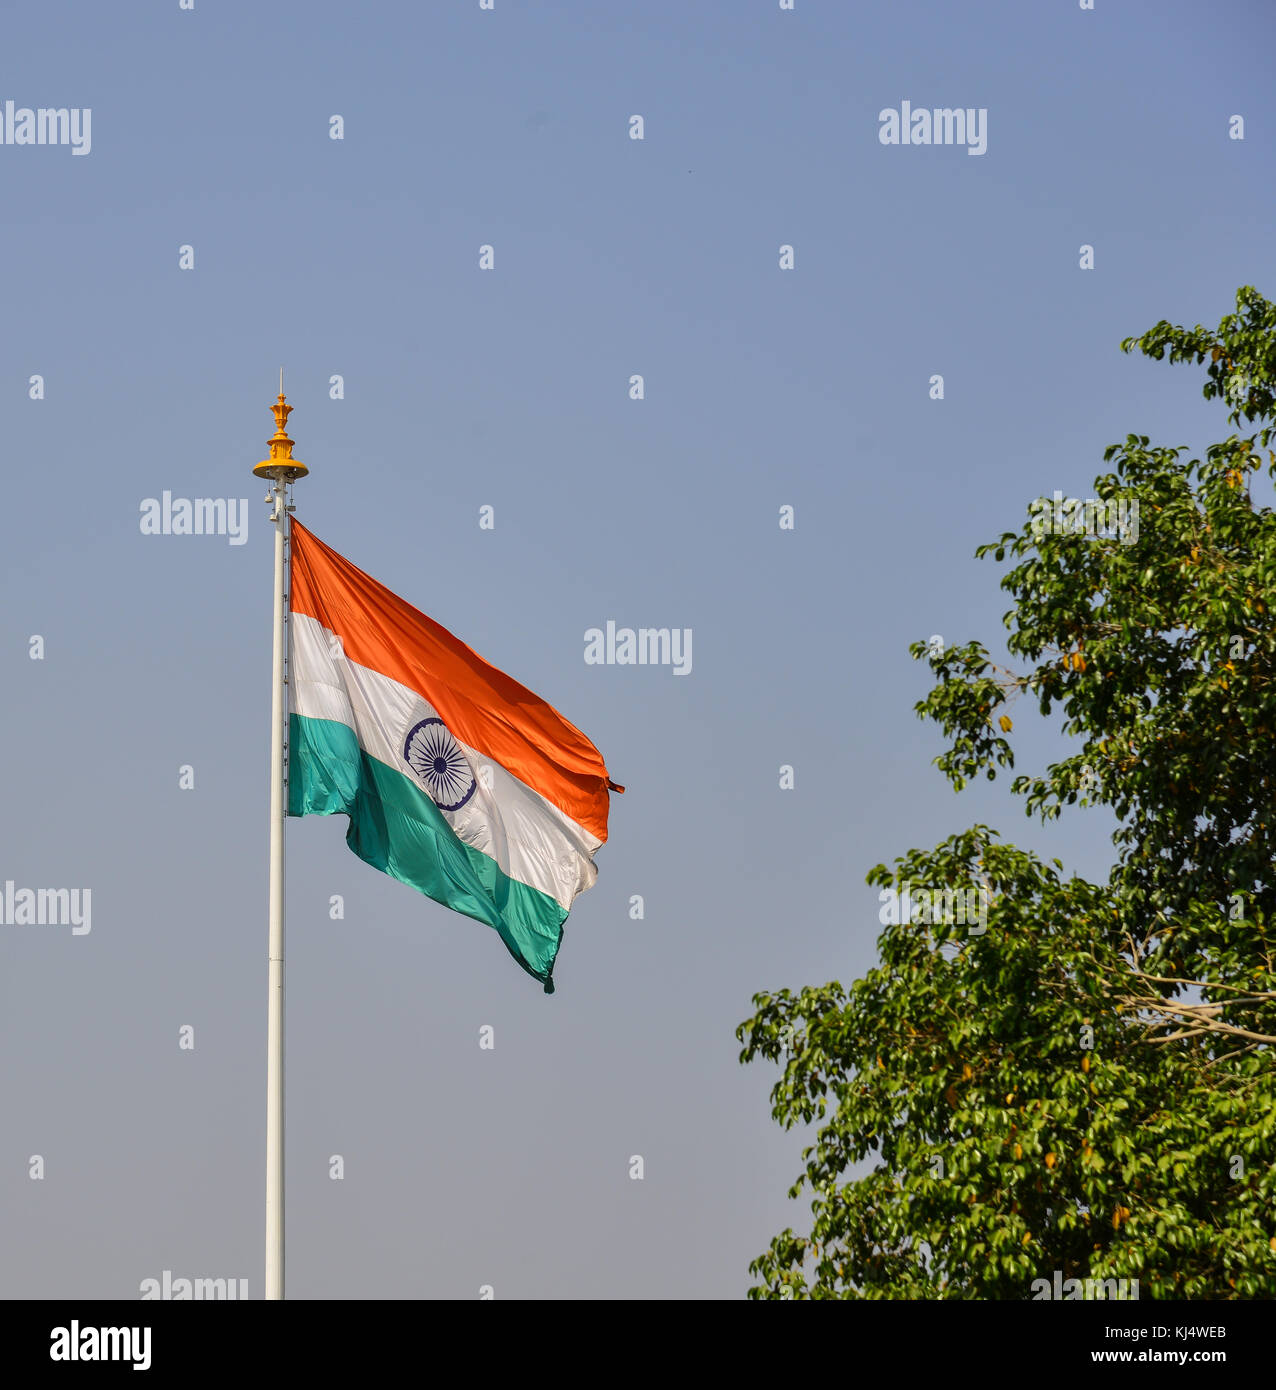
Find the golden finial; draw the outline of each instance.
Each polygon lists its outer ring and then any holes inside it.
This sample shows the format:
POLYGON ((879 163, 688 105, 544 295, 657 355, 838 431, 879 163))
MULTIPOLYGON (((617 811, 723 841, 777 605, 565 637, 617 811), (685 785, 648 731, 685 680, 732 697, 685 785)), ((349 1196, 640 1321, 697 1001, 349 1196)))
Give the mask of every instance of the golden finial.
POLYGON ((270 457, 258 463, 253 470, 256 476, 269 479, 282 478, 289 482, 308 475, 309 468, 291 455, 295 443, 286 433, 287 419, 294 409, 286 403, 282 388, 282 368, 280 375, 280 391, 276 403, 270 408, 276 420, 276 434, 268 440, 270 457))

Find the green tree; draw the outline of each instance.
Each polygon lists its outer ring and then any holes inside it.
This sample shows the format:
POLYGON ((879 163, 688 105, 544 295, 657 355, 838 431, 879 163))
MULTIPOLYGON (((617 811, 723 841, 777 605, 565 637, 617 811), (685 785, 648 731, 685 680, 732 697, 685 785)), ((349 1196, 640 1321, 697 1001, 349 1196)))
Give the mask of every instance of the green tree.
POLYGON ((975 552, 1017 562, 1001 583, 1012 598, 1006 647, 1021 669, 1000 668, 978 641, 940 651, 915 643, 938 680, 916 710, 943 730, 946 747, 936 763, 954 787, 1014 767, 1012 705, 1027 696, 1046 717, 1058 706, 1076 752, 1038 773, 1013 779, 1030 815, 1054 819, 1066 804, 1107 805, 1116 816, 1115 861, 1106 884, 1086 883, 978 826, 867 875, 881 889, 978 891, 983 921, 947 908, 939 922, 898 921, 881 933, 879 965, 857 982, 755 995, 755 1014, 738 1028, 742 1059, 780 1063, 771 1112, 782 1125, 816 1127, 791 1197, 811 1196, 810 1233, 782 1232, 752 1265, 755 1298, 1030 1298, 1037 1278, 1139 1279, 1141 1297, 1223 1298, 1276 1296, 1276 980, 1272 950, 1276 927, 1276 513, 1252 495, 1276 474, 1276 306, 1247 286, 1216 329, 1160 324, 1121 348, 1206 368, 1205 397, 1226 402, 1233 433, 1198 460, 1134 434, 1106 450, 1095 497, 1122 506, 1118 531, 1093 537, 1058 526, 1054 508, 975 552))

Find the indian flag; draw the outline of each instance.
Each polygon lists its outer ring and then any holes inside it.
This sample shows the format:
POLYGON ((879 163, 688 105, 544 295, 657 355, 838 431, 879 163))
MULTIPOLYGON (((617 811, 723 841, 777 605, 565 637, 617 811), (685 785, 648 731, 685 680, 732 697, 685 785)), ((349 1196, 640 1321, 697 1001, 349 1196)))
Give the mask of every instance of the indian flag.
POLYGON ((596 881, 595 853, 607 838, 610 782, 602 756, 588 738, 543 700, 484 660, 456 637, 336 553, 295 520, 291 523, 288 808, 290 816, 347 814, 347 844, 363 860, 448 907, 494 927, 517 962, 553 992, 553 967, 572 900, 596 881))

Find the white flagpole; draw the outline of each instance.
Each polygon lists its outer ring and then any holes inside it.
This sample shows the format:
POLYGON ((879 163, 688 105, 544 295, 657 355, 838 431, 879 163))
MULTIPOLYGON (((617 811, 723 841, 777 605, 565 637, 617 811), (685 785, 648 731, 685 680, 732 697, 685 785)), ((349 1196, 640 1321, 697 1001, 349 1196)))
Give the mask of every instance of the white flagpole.
POLYGON ((269 888, 265 1282, 265 1299, 278 1301, 284 1297, 284 1163, 285 1109, 284 1064, 285 866, 286 770, 288 572, 290 497, 291 482, 309 472, 305 465, 291 456, 293 442, 284 431, 291 408, 284 401, 281 369, 280 392, 274 411, 278 430, 269 442, 270 456, 252 470, 273 483, 267 498, 273 504, 270 518, 275 528, 273 615, 269 888))
POLYGON ((286 635, 285 587, 288 516, 285 479, 279 477, 274 484, 272 520, 275 526, 271 749, 269 903, 269 979, 267 1061, 265 1298, 272 1301, 284 1297, 284 1038, 285 863, 284 744, 286 635))

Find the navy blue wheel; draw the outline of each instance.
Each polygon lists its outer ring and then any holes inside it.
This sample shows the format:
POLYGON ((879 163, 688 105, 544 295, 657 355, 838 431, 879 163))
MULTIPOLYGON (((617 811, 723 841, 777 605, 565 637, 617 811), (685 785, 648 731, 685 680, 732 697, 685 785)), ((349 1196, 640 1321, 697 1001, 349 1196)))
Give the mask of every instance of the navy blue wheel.
POLYGON ((421 721, 414 726, 405 739, 403 756, 439 809, 450 812, 460 809, 474 794, 477 784, 467 759, 458 742, 439 718, 431 717, 421 721))

